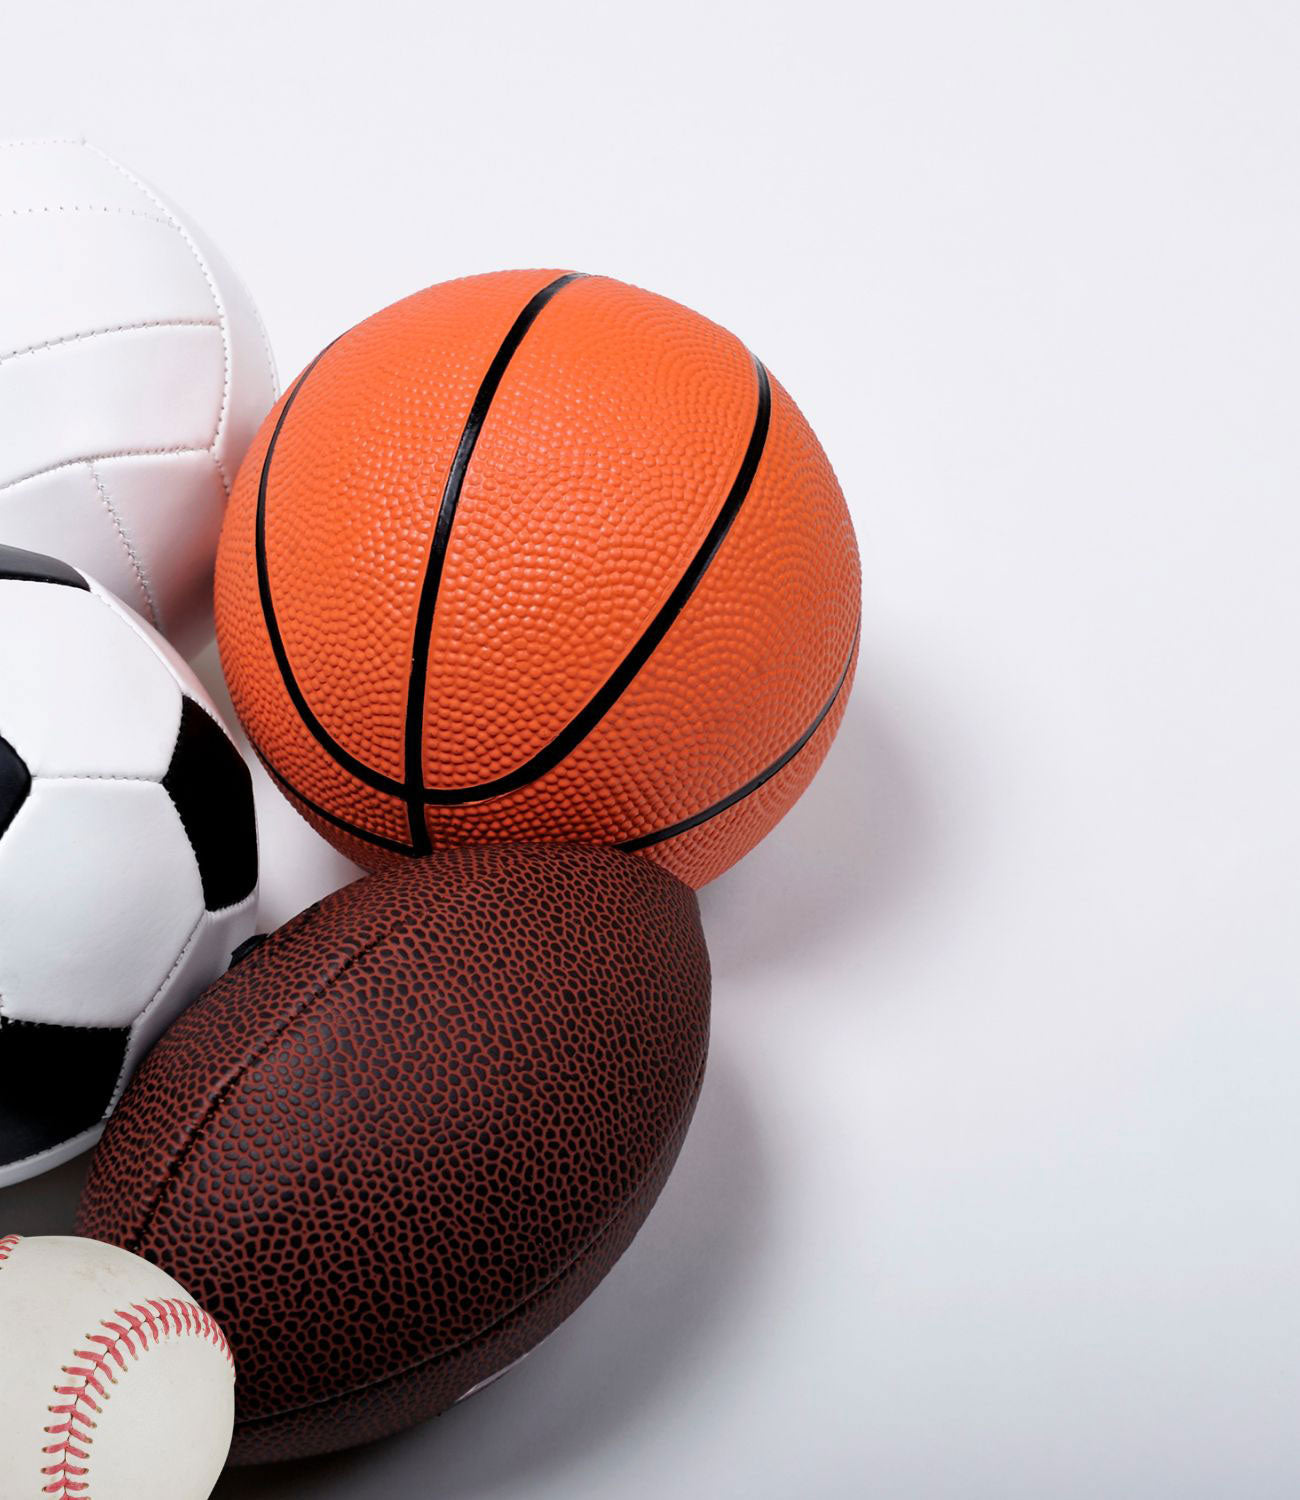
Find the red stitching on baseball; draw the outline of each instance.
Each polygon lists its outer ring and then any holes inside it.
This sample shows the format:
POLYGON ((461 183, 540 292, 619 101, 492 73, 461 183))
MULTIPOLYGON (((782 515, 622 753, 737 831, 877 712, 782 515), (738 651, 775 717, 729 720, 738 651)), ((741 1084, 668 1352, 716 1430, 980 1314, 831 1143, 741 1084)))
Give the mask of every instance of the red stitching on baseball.
POLYGON ((10 1234, 0 1237, 0 1266, 2 1266, 18 1243, 21 1236, 14 1234, 10 1234))
MULTIPOLYGON (((43 1429, 53 1440, 41 1450, 51 1461, 40 1473, 48 1480, 40 1493, 64 1500, 90 1500, 87 1475, 96 1417, 120 1375, 129 1369, 127 1354, 133 1362, 169 1335, 199 1337, 219 1349, 233 1366, 233 1357, 219 1326, 202 1308, 181 1299, 152 1299, 114 1310, 112 1317, 101 1320, 102 1333, 87 1333, 88 1348, 73 1350, 76 1363, 62 1367, 72 1383, 52 1388, 61 1401, 47 1408, 57 1420, 43 1429)), ((20 1237, 7 1236, 0 1240, 0 1265, 20 1237)))

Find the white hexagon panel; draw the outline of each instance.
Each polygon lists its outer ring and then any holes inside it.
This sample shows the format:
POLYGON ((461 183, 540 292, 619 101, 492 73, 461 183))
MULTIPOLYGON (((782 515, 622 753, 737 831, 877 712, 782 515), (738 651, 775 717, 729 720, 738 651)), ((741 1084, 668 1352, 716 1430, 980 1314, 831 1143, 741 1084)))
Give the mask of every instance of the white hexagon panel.
POLYGON ((94 1143, 141 1056, 178 1014, 221 972, 256 920, 258 865, 251 777, 192 671, 153 630, 102 587, 62 561, 0 545, 0 843, 0 1187, 48 1169, 94 1143))

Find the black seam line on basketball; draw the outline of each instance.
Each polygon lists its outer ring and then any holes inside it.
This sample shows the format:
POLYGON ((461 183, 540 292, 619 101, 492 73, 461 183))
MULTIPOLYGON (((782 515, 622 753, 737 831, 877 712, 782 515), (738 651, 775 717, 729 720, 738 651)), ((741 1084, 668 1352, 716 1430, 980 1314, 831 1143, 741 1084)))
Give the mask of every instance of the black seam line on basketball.
POLYGON ((518 790, 552 770, 586 738, 616 702, 654 652, 687 603, 721 547, 750 490, 763 453, 770 424, 771 400, 770 383, 764 366, 754 358, 757 381, 757 408, 754 426, 737 475, 707 535, 659 611, 623 660, 586 705, 543 749, 513 771, 494 780, 462 788, 424 788, 421 798, 425 804, 451 805, 483 801, 518 790))
POLYGON ((272 779, 287 793, 323 820, 357 838, 398 854, 413 856, 421 852, 411 846, 370 831, 330 812, 305 795, 280 772, 256 743, 249 739, 250 746, 272 779))
POLYGON ((847 661, 830 697, 798 740, 767 768, 731 794, 690 817, 652 833, 621 842, 616 847, 623 852, 635 852, 667 840, 709 821, 751 795, 792 761, 807 744, 836 704, 847 680, 858 644, 860 625, 855 630, 847 661))
POLYGON ((340 340, 336 339, 316 356, 299 377, 284 401, 265 453, 259 478, 255 525, 255 551, 260 604, 268 636, 282 681, 304 725, 334 760, 369 787, 401 797, 405 792, 405 782, 375 771, 345 749, 326 729, 309 706, 293 672, 275 614, 270 586, 266 539, 266 517, 269 476, 272 459, 287 417, 304 384, 322 358, 340 340))
MULTIPOLYGON (((621 1216, 655 1178, 667 1160, 679 1154, 698 1103, 707 1067, 707 1055, 698 1068, 687 1100, 669 1138, 661 1144, 653 1159, 624 1203, 546 1280, 487 1326, 463 1337, 412 1364, 370 1379, 357 1386, 288 1408, 235 1422, 236 1431, 243 1431, 345 1400, 394 1381, 407 1380, 432 1365, 489 1338, 539 1299, 559 1287, 587 1256, 600 1247, 620 1225, 621 1216)), ((384 936, 391 937, 401 931, 400 924, 384 936)))
MULTIPOLYGON (((466 787, 418 788, 419 804, 448 806, 488 800, 519 789, 555 768, 598 724, 648 660, 693 593, 729 531, 749 491, 763 453, 770 422, 770 382, 763 364, 754 358, 759 394, 755 424, 736 478, 705 539, 668 598, 635 645, 594 696, 547 746, 514 771, 490 781, 466 787)), ((266 559, 265 526, 266 497, 271 458, 287 416, 305 381, 332 343, 307 367, 290 392, 275 424, 260 474, 255 536, 259 589, 263 615, 282 680, 306 727, 333 759, 370 788, 405 799, 412 810, 418 790, 412 783, 383 775, 356 758, 332 737, 310 708, 294 676, 274 614, 266 559)), ((556 292, 583 273, 571 273, 542 289, 516 321, 517 328, 539 297, 556 292)), ((408 697, 408 720, 414 704, 418 704, 422 728, 424 687, 408 697)), ((412 826, 413 837, 421 844, 429 838, 421 814, 422 835, 412 826)), ((538 306, 519 333, 520 340, 540 310, 538 306)), ((414 853, 421 850, 394 844, 401 852, 414 853)), ((502 364, 502 372, 514 350, 512 346, 502 364)), ((413 666, 421 653, 413 649, 413 666)), ((489 401, 501 377, 498 373, 489 401)))
POLYGON ((543 309, 563 288, 584 277, 584 273, 573 272, 562 275, 539 290, 518 314, 493 358, 475 395, 445 481, 420 591, 413 635, 406 707, 404 743, 408 813, 413 844, 427 851, 429 836, 424 817, 423 753, 425 724, 424 713, 431 636, 445 558, 468 468, 491 406, 511 359, 543 309))

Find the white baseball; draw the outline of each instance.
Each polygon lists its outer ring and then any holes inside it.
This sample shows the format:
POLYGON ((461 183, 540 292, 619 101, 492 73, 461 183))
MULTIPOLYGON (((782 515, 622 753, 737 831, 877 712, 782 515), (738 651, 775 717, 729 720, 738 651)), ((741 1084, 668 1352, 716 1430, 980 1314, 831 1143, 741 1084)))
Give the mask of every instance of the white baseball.
POLYGON ((228 1346, 218 1326, 177 1283, 153 1265, 119 1248, 75 1237, 9 1237, 0 1238, 0 1500, 207 1500, 226 1460, 233 1428, 234 1369, 228 1346))

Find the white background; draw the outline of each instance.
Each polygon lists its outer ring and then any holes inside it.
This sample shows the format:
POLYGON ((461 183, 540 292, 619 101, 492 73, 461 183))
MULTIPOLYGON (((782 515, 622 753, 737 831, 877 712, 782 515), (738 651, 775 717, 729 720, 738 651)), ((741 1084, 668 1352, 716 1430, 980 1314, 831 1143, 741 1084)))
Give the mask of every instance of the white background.
MULTIPOLYGON (((672 295, 736 330, 796 394, 834 461, 859 525, 865 576, 863 651, 855 697, 826 769, 781 829, 703 898, 716 969, 713 1068, 681 1166, 637 1243, 600 1291, 542 1351, 499 1385, 433 1425, 354 1456, 226 1478, 222 1500, 427 1495, 453 1500, 705 1497, 1293 1497, 1300 1486, 1297 1142, 1300 540, 1300 13, 1286 4, 693 5, 165 4, 6 7, 0 133, 87 135, 169 193, 222 243, 262 305, 285 379, 342 328, 415 287, 466 272, 533 264, 600 270, 672 295)), ((279 921, 348 872, 262 785, 268 920, 279 921)), ((65 1226, 79 1166, 0 1197, 6 1229, 65 1226)))

